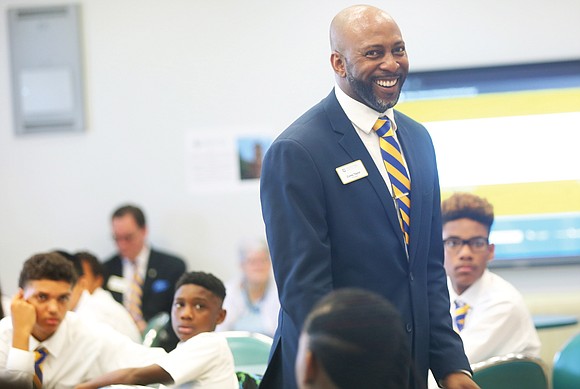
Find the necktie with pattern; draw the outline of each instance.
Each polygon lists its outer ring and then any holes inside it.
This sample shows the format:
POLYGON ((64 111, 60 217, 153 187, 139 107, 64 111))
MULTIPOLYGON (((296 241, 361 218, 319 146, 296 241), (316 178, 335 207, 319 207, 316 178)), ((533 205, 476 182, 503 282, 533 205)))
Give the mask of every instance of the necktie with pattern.
POLYGON ((136 322, 143 320, 142 311, 142 291, 143 279, 140 274, 138 268, 137 263, 133 263, 133 278, 130 287, 130 291, 127 306, 128 311, 136 322))
POLYGON ((456 327, 458 332, 461 332, 464 326, 465 322, 466 315, 470 307, 469 305, 459 300, 455 300, 455 312, 454 318, 456 327))
POLYGON ((43 369, 42 364, 46 357, 48 353, 45 347, 40 347, 34 351, 35 361, 34 369, 35 373, 33 380, 33 385, 34 389, 38 389, 42 388, 43 376, 43 369))
POLYGON ((399 219, 405 242, 408 247, 409 242, 410 222, 410 212, 411 202, 410 191, 411 187, 409 175, 401 153, 401 149, 399 144, 394 136, 394 131, 391 127, 390 120, 385 116, 378 119, 373 127, 379 137, 380 143, 381 153, 391 184, 394 198, 400 215, 399 219))

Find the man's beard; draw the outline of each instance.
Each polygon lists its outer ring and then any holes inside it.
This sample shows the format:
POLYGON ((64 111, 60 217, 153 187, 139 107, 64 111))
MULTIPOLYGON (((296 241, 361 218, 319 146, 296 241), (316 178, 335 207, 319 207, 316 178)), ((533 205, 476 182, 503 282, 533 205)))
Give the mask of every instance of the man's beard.
MULTIPOLYGON (((368 82, 362 81, 352 76, 351 72, 349 70, 346 77, 353 90, 364 102, 368 106, 376 111, 381 113, 386 111, 388 109, 393 107, 397 104, 399 96, 398 94, 394 100, 389 100, 389 101, 378 98, 375 94, 373 90, 373 81, 368 82)), ((401 82, 401 79, 398 81, 401 82)))

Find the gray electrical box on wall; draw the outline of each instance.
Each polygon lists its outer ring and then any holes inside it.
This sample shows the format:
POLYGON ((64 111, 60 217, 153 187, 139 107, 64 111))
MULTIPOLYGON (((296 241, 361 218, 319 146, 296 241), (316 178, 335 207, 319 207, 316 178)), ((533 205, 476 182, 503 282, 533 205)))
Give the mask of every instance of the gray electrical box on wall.
POLYGON ((59 131, 76 132, 84 130, 83 74, 81 57, 79 5, 50 6, 8 9, 11 68, 12 96, 15 130, 16 134, 43 133, 59 131))

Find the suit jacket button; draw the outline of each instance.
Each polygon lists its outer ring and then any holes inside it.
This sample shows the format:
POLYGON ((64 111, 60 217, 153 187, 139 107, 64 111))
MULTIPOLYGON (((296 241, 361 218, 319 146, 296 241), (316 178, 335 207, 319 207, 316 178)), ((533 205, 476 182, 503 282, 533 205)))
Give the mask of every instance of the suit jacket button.
POLYGON ((410 333, 411 331, 412 333, 412 325, 409 323, 407 323, 406 326, 406 331, 410 333))

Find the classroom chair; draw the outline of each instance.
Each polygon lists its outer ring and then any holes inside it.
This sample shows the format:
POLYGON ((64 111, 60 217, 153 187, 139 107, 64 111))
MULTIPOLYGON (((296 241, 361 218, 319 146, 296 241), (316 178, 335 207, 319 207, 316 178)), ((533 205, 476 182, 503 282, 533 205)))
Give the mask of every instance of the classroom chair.
POLYGON ((580 332, 571 338, 560 350, 554 357, 553 366, 552 381, 553 389, 557 389, 580 388, 580 332))
POLYGON ((473 372, 473 380, 483 389, 512 389, 516 388, 537 389, 549 389, 548 379, 546 366, 541 359, 520 354, 509 354, 504 356, 494 357, 482 362, 471 365, 473 372))

